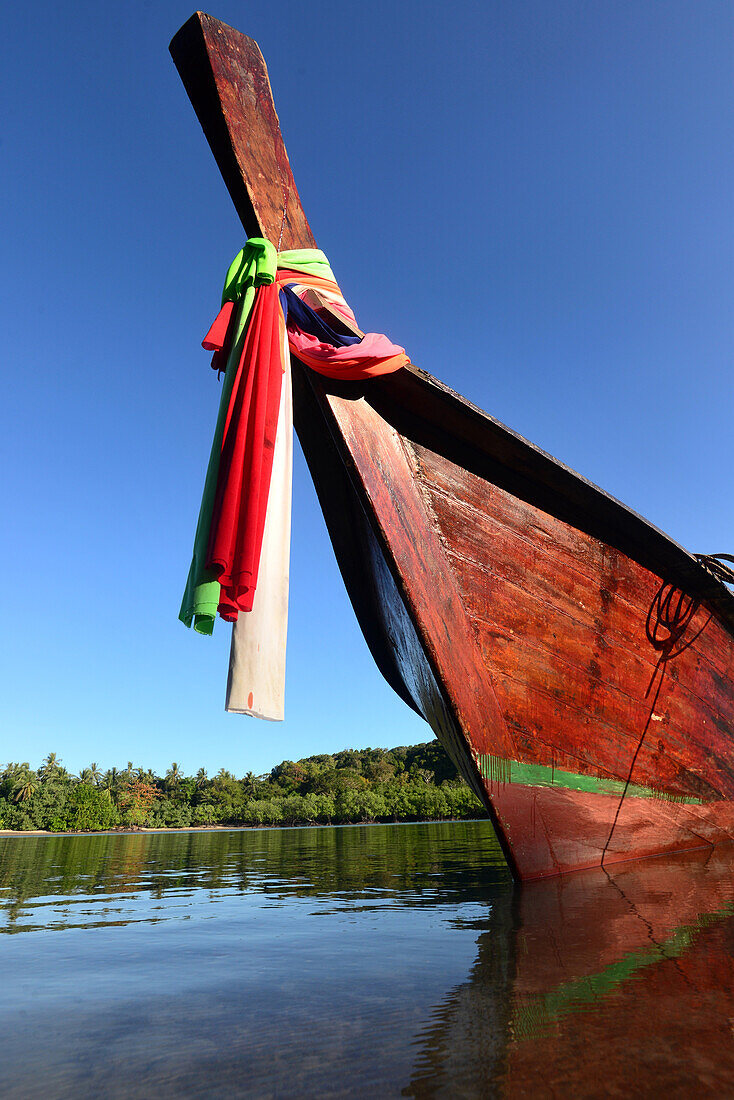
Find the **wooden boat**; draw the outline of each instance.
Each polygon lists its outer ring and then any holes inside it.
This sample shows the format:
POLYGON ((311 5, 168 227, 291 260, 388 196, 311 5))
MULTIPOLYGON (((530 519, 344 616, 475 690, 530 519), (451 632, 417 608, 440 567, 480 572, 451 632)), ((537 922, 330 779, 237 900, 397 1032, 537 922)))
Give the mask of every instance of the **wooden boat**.
MULTIPOLYGON (((697 559, 639 516, 415 366, 364 384, 332 382, 294 363, 295 421, 344 580, 365 638, 380 670, 403 700, 424 717, 489 811, 514 874, 522 880, 664 852, 717 845, 734 838, 734 597, 706 563, 697 559)), ((288 162, 262 56, 253 40, 199 12, 174 37, 170 50, 246 232, 269 237, 284 249, 315 246, 288 162)))

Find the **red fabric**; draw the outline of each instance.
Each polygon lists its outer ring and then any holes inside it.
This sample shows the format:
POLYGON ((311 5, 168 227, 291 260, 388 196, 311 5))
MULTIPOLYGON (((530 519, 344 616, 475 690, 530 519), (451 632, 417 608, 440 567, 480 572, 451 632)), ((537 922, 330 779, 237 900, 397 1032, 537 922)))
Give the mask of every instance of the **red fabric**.
POLYGON ((213 370, 225 371, 232 337, 235 303, 228 301, 223 304, 219 313, 202 342, 203 348, 214 352, 211 364, 213 370))
POLYGON ((202 341, 202 347, 206 350, 214 351, 221 350, 224 345, 231 318, 233 313, 235 303, 231 301, 227 301, 222 306, 217 316, 211 326, 208 332, 202 341))
POLYGON ((251 313, 226 415, 216 494, 211 525, 207 562, 221 584, 220 615, 228 621, 237 620, 239 610, 251 610, 257 578, 272 467, 282 383, 282 323, 277 284, 259 287, 251 313))
MULTIPOLYGON (((282 343, 284 336, 278 284, 293 283, 340 295, 338 285, 316 275, 280 270, 275 283, 258 287, 250 316, 226 414, 216 492, 206 562, 222 586, 218 612, 225 620, 236 621, 239 611, 251 611, 257 581, 271 477, 282 383, 282 343)), ((356 381, 395 371, 410 362, 403 348, 392 344, 385 336, 372 333, 365 334, 359 344, 337 348, 320 342, 316 337, 289 326, 288 337, 291 350, 304 364, 323 375, 356 381)), ((205 348, 214 351, 212 367, 225 370, 234 332, 235 304, 226 301, 202 343, 205 348)), ((352 323, 353 315, 345 304, 344 315, 352 323)), ((342 310, 340 306, 333 307, 337 316, 342 310)))

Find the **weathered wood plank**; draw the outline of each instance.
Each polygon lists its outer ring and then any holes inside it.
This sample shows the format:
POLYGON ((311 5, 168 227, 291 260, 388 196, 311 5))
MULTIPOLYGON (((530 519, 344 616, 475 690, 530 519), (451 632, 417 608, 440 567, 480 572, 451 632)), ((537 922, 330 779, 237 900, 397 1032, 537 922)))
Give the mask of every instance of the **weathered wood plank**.
POLYGON ((170 44, 170 51, 244 228, 248 236, 265 236, 284 249, 315 247, 315 242, 302 207, 281 133, 264 59, 256 43, 250 38, 202 12, 196 12, 176 34, 170 44))
POLYGON ((374 400, 389 422, 415 443, 453 461, 457 467, 505 489, 518 499, 535 505, 633 559, 648 570, 706 601, 734 634, 734 594, 712 578, 697 560, 666 534, 564 464, 538 448, 423 371, 416 368, 394 376, 388 389, 376 388, 374 400))
POLYGON ((512 741, 496 702, 490 677, 477 649, 475 635, 431 519, 414 489, 412 472, 398 433, 386 429, 384 422, 364 397, 351 399, 332 395, 328 404, 345 448, 345 459, 353 465, 353 473, 379 531, 380 538, 390 549, 390 558, 409 611, 430 660, 443 684, 453 686, 461 676, 462 690, 449 692, 463 729, 472 731, 472 748, 479 752, 513 753, 512 741))
POLYGON ((415 447, 419 476, 429 496, 431 506, 452 550, 483 565, 490 559, 494 531, 503 527, 511 530, 519 552, 530 555, 533 563, 552 557, 554 572, 567 571, 571 581, 578 580, 600 593, 605 589, 634 608, 646 598, 648 608, 660 584, 660 577, 642 568, 628 568, 629 559, 608 545, 490 483, 474 477, 463 489, 454 484, 459 468, 447 459, 415 447), (449 469, 455 474, 451 481, 445 476, 449 469))
POLYGON ((422 447, 413 446, 416 473, 443 538, 464 601, 472 619, 506 719, 527 758, 550 766, 561 754, 617 774, 635 762, 635 780, 685 795, 728 796, 732 786, 731 760, 716 756, 722 729, 730 728, 734 705, 731 680, 718 676, 708 657, 713 636, 719 636, 725 650, 731 644, 727 634, 704 608, 699 608, 686 636, 697 641, 669 666, 672 672, 653 719, 648 697, 659 657, 644 632, 650 603, 660 586, 660 578, 588 536, 422 447), (712 773, 703 784, 699 772, 708 770, 712 773), (646 723, 652 726, 639 746, 646 723))
POLYGON ((562 767, 560 755, 579 762, 572 770, 595 775, 598 769, 626 779, 639 745, 643 745, 635 761, 633 782, 682 795, 730 798, 734 792, 731 755, 722 755, 720 729, 709 708, 691 706, 689 701, 676 696, 667 679, 653 711, 652 699, 632 700, 611 689, 601 680, 592 680, 581 671, 565 665, 560 657, 534 648, 527 658, 504 639, 494 637, 491 658, 498 698, 508 721, 511 715, 515 738, 523 759, 548 766, 562 767))
MULTIPOLYGON (((645 632, 646 606, 633 607, 620 600, 601 599, 596 589, 574 586, 570 595, 560 582, 569 580, 568 572, 543 570, 538 560, 521 578, 502 576, 503 559, 516 562, 521 556, 510 534, 504 529, 505 540, 491 539, 492 558, 485 567, 448 552, 447 556, 457 576, 464 603, 479 632, 497 629, 499 623, 507 636, 528 639, 564 654, 567 661, 629 693, 629 683, 649 683, 658 665, 659 653, 648 643, 645 632)), ((713 706, 721 719, 727 719, 734 709, 734 686, 725 674, 724 661, 713 661, 711 655, 719 657, 726 651, 727 635, 705 609, 700 607, 690 626, 689 635, 696 639, 682 663, 687 672, 679 685, 703 706, 713 706)), ((679 681, 678 662, 670 666, 672 681, 679 681)))
MULTIPOLYGON (((450 560, 460 577, 460 589, 471 616, 490 623, 498 620, 491 605, 507 590, 507 625, 513 631, 550 639, 555 644, 566 635, 582 649, 622 648, 634 665, 645 661, 653 672, 659 655, 647 641, 645 629, 650 606, 660 587, 661 579, 614 550, 470 474, 463 491, 460 471, 449 461, 414 447, 431 509, 443 534, 450 560), (511 615, 524 609, 526 613, 515 623, 511 615), (506 590, 503 581, 515 588, 506 590)), ((729 675, 734 664, 734 639, 711 614, 701 606, 685 637, 704 668, 700 686, 696 687, 698 665, 692 665, 685 684, 705 702, 713 697, 722 716, 731 714, 734 689, 729 675)))

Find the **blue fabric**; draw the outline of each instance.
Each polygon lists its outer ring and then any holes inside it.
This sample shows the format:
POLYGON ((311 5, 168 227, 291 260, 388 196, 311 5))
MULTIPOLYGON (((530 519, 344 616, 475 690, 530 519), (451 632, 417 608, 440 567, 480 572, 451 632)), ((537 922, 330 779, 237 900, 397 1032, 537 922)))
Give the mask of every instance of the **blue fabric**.
POLYGON ((293 323, 302 331, 314 336, 321 342, 335 347, 348 346, 359 343, 362 338, 352 335, 345 335, 334 330, 309 306, 302 301, 287 284, 279 292, 281 305, 286 323, 290 314, 293 323))

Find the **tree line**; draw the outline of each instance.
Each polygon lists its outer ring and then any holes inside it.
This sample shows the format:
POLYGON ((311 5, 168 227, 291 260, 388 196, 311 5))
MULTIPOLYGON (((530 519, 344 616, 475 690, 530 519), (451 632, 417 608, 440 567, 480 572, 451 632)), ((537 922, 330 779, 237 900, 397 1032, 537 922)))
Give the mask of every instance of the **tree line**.
POLYGON ((0 774, 0 830, 47 830, 53 832, 97 831, 119 828, 181 828, 216 825, 245 826, 316 825, 400 821, 467 819, 487 816, 483 806, 461 778, 437 740, 420 745, 387 749, 348 750, 282 762, 264 775, 247 774, 239 779, 223 768, 211 779, 204 768, 187 777, 175 761, 162 777, 128 762, 126 769, 111 768, 103 772, 94 763, 76 775, 70 774, 55 753, 50 753, 35 771, 26 763, 9 762, 0 774))

